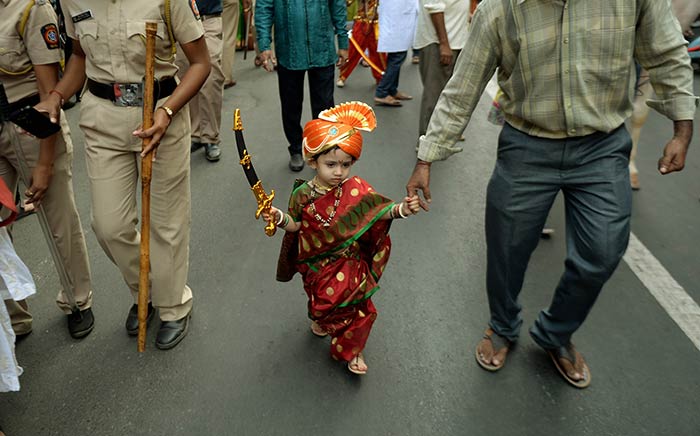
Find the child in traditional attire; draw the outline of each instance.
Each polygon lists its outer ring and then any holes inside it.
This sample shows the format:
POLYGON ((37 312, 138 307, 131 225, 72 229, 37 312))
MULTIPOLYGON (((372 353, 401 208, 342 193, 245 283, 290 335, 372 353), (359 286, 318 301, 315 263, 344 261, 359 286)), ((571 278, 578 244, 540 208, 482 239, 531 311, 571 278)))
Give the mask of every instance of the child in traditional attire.
MULTIPOLYGON (((5 300, 22 300, 35 293, 35 286, 28 269, 16 254, 9 236, 4 226, 9 225, 17 215, 17 210, 14 203, 14 197, 0 177, 0 210, 5 205, 12 213, 2 221, 0 216, 0 299, 5 300)), ((0 392, 16 391, 20 390, 19 377, 22 373, 22 369, 17 363, 14 350, 15 335, 11 325, 10 317, 4 304, 0 301, 0 392)), ((4 434, 0 429, 0 435, 4 434)))
POLYGON ((362 353, 377 312, 370 298, 379 288, 377 283, 383 272, 390 254, 391 243, 388 233, 391 220, 415 214, 419 211, 418 197, 407 197, 398 204, 374 191, 371 185, 359 177, 350 175, 351 167, 360 156, 362 145, 360 130, 371 131, 376 127, 376 119, 372 108, 360 101, 341 104, 320 113, 319 118, 311 121, 304 128, 303 148, 307 162, 318 173, 311 181, 299 181, 290 197, 288 214, 273 207, 264 217, 268 222, 273 221, 286 231, 278 272, 278 280, 289 281, 296 271, 301 273, 308 298, 308 314, 312 321, 311 330, 317 336, 331 336, 331 357, 348 363, 348 369, 355 374, 366 374, 367 368, 362 353))

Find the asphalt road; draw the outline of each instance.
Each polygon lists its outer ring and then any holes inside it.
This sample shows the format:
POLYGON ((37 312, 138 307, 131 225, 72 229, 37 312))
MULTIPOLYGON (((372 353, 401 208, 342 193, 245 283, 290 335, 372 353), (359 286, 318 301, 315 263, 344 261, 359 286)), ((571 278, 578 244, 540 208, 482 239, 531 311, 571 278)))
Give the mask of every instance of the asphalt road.
MULTIPOLYGON (((14 227, 17 249, 35 275, 39 293, 29 302, 35 317, 34 332, 18 345, 17 354, 24 371, 20 393, 0 394, 0 423, 9 436, 42 435, 479 435, 650 435, 697 436, 700 432, 700 353, 623 261, 605 288, 589 318, 574 338, 592 368, 593 384, 582 392, 565 384, 544 354, 525 333, 502 371, 494 374, 481 370, 474 361, 474 348, 486 325, 484 214, 485 188, 493 166, 498 129, 485 121, 490 99, 484 96, 465 135, 464 152, 433 166, 431 185, 434 199, 431 211, 392 226, 394 250, 375 301, 380 314, 365 351, 370 373, 360 379, 329 358, 327 341, 311 335, 300 279, 280 284, 273 279, 281 236, 269 239, 253 216, 255 204, 238 163, 231 128, 233 109, 241 107, 247 143, 265 187, 276 189, 278 206, 285 206, 295 175, 287 169, 286 145, 280 124, 276 77, 238 59, 238 85, 225 91, 222 161, 211 164, 200 151, 192 154, 192 232, 189 282, 196 298, 189 336, 171 352, 154 348, 157 322, 150 327, 146 353, 137 354, 135 342, 122 327, 131 299, 118 271, 99 248, 91 228, 82 135, 76 125, 79 107, 67 112, 73 129, 75 193, 88 241, 94 284, 95 331, 82 341, 72 340, 53 301, 59 283, 35 217, 23 220, 14 227)), ((695 301, 700 303, 700 224, 700 142, 696 133, 684 173, 662 177, 654 170, 663 145, 672 133, 671 122, 653 113, 643 133, 639 155, 642 189, 634 194, 633 232, 695 301)), ((364 156, 353 168, 388 197, 401 198, 414 161, 419 101, 409 101, 401 108, 376 108, 379 128, 365 136, 364 156)), ((522 294, 526 329, 539 311, 548 305, 564 264, 564 224, 562 203, 557 201, 548 223, 557 230, 552 238, 541 242, 532 259, 522 294)), ((358 67, 343 89, 336 89, 336 101, 357 100, 371 102, 373 87, 369 71, 358 67)), ((417 97, 422 92, 416 65, 404 64, 400 89, 417 97)))

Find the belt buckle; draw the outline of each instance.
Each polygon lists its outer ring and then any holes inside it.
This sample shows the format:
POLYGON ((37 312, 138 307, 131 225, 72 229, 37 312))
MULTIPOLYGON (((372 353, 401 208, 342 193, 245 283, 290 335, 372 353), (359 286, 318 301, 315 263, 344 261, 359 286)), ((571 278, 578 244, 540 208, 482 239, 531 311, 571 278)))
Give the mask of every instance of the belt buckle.
POLYGON ((122 107, 143 106, 143 83, 114 83, 113 85, 115 98, 114 105, 122 107))

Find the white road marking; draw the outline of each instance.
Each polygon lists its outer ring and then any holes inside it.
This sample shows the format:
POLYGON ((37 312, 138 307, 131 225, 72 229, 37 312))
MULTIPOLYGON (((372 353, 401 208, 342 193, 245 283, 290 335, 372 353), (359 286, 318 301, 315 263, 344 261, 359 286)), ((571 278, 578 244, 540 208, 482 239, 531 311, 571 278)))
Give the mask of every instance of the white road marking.
POLYGON ((688 295, 684 289, 669 273, 664 267, 640 241, 635 235, 631 234, 627 250, 623 258, 630 268, 663 308, 700 351, 700 306, 688 295))
MULTIPOLYGON (((687 293, 684 289, 632 232, 628 247, 623 259, 641 282, 655 298, 660 305, 693 343, 698 350, 700 350, 700 307, 687 293)), ((486 92, 493 98, 498 90, 495 75, 486 87, 486 92)))

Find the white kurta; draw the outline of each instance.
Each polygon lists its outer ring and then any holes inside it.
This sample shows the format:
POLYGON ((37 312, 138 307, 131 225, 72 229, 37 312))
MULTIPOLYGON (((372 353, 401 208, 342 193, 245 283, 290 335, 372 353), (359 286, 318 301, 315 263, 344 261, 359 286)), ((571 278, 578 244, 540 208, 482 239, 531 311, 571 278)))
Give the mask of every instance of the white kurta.
MULTIPOLYGON (((28 269, 16 254, 6 230, 3 226, 0 230, 0 299, 8 299, 21 300, 35 293, 35 285, 28 269)), ((22 368, 18 366, 14 352, 15 337, 11 324, 10 318, 5 305, 0 302, 0 392, 19 391, 19 377, 22 373, 22 368)))
POLYGON ((419 9, 418 0, 380 0, 378 8, 379 22, 379 32, 378 51, 390 53, 406 51, 411 48, 413 42, 418 12, 419 9))

